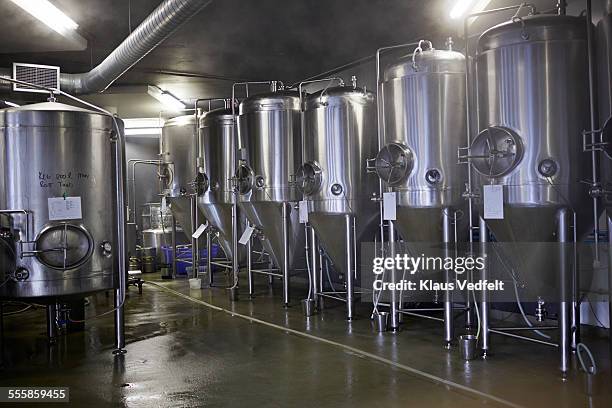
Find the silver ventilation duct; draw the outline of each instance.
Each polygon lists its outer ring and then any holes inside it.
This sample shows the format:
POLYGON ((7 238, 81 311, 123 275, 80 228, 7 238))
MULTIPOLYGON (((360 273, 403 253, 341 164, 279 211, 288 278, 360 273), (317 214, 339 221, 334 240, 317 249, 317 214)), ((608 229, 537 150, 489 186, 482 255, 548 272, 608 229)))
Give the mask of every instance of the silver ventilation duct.
MULTIPOLYGON (((82 94, 102 92, 173 33, 183 24, 205 7, 213 0, 165 0, 109 55, 109 56, 89 72, 77 74, 70 74, 62 73, 60 77, 60 86, 63 91, 75 94, 82 94)), ((1 70, 0 76, 10 76, 9 71, 1 70)))

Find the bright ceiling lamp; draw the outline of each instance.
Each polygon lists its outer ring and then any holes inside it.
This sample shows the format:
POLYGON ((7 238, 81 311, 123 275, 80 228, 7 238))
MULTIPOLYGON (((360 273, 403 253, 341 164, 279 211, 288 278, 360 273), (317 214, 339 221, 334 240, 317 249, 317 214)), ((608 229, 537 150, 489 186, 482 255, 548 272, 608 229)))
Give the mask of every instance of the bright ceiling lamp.
POLYGON ((23 9, 58 33, 64 35, 76 30, 78 24, 47 0, 10 0, 23 9))
POLYGON ((130 136, 140 135, 159 136, 164 123, 164 120, 160 118, 132 118, 128 119, 123 119, 125 131, 125 135, 130 136))
POLYGON ((148 86, 148 94, 156 99, 163 105, 165 109, 172 111, 178 111, 183 110, 187 107, 182 101, 171 93, 163 90, 156 86, 148 86))

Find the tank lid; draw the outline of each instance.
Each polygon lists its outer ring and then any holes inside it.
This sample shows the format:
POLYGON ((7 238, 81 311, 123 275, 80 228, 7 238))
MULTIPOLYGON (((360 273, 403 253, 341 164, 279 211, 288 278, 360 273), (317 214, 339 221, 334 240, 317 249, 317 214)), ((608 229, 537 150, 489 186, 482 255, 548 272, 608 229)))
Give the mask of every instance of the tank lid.
POLYGON ((425 73, 456 73, 465 74, 465 58, 463 54, 455 51, 433 49, 424 51, 416 56, 413 63, 413 53, 402 57, 395 63, 391 65, 385 70, 384 77, 385 81, 397 78, 425 73))
POLYGON ((109 116, 101 112, 86 109, 78 107, 57 102, 43 102, 41 103, 29 104, 16 107, 12 107, 3 109, 2 111, 7 112, 39 111, 70 112, 78 112, 90 114, 96 114, 105 116, 109 116))
POLYGON ((282 91, 265 93, 253 95, 249 97, 240 103, 239 114, 243 114, 252 112, 284 110, 300 110, 299 101, 300 101, 299 92, 287 90, 282 91))
POLYGON ((199 126, 202 127, 205 123, 215 121, 219 121, 226 122, 224 121, 233 122, 232 109, 230 108, 219 108, 207 112, 202 115, 199 120, 199 126))
POLYGON ((481 53, 488 50, 527 42, 546 41, 567 41, 586 40, 587 35, 585 27, 584 17, 567 16, 557 15, 535 15, 525 17, 520 20, 506 22, 493 27, 483 33, 480 37, 478 43, 478 52, 481 53))
POLYGON ((173 126, 182 126, 189 125, 193 126, 195 123, 195 115, 181 115, 169 119, 164 122, 164 127, 173 126))
POLYGON ((323 106, 330 106, 352 104, 364 104, 362 105, 373 103, 375 99, 374 94, 361 88, 354 88, 347 86, 337 86, 321 90, 308 95, 305 102, 305 110, 316 108, 323 106))

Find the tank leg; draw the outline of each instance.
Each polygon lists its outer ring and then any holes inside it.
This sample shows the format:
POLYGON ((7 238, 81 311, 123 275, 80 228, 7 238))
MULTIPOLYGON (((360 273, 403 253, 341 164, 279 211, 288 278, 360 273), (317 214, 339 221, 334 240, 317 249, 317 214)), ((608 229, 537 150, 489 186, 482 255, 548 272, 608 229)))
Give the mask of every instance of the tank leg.
POLYGON ((569 214, 567 209, 563 208, 558 211, 557 215, 558 229, 557 233, 558 245, 560 296, 558 326, 559 324, 559 340, 560 362, 560 369, 564 379, 569 371, 571 347, 570 318, 571 296, 570 289, 571 285, 569 260, 567 254, 567 243, 570 242, 569 233, 569 214))
POLYGON ((310 258, 310 262, 312 281, 312 293, 315 304, 315 308, 319 308, 319 298, 320 286, 318 265, 319 265, 316 236, 315 229, 311 226, 307 227, 308 235, 308 241, 309 253, 306 255, 310 258))
POLYGON ((290 298, 290 282, 289 259, 289 235, 288 231, 289 215, 289 210, 288 206, 291 204, 285 202, 282 205, 282 225, 283 247, 282 263, 283 285, 283 301, 285 306, 289 306, 290 298))
POLYGON ((248 290, 249 296, 251 299, 254 295, 254 285, 252 265, 252 238, 249 238, 248 242, 247 243, 247 270, 248 286, 248 290))
MULTIPOLYGON (((480 304, 481 335, 482 355, 483 358, 487 358, 490 352, 490 341, 489 322, 490 308, 488 291, 484 290, 483 289, 480 304)), ((479 230, 480 256, 486 259, 487 253, 487 248, 488 234, 487 225, 485 219, 479 216, 479 230)), ((488 279, 488 275, 487 270, 488 266, 485 260, 485 266, 481 272, 481 279, 484 280, 488 279)))
POLYGON ((346 290, 347 320, 351 322, 354 317, 354 286, 355 252, 354 219, 351 215, 345 215, 345 238, 347 251, 346 256, 346 264, 347 266, 345 280, 346 278, 346 290))
MULTIPOLYGON (((390 305, 389 328, 392 331, 398 331, 400 326, 399 317, 399 302, 397 290, 392 290, 390 293, 390 305)), ((391 258, 395 258, 396 254, 395 228, 393 221, 389 220, 388 223, 388 234, 389 256, 391 258)), ((394 267, 391 271, 390 282, 395 283, 399 282, 396 275, 397 271, 394 267)))
POLYGON ((580 297, 580 291, 579 264, 578 251, 576 237, 576 214, 572 212, 572 230, 573 234, 572 243, 572 276, 571 280, 572 284, 571 288, 572 292, 571 298, 572 302, 571 307, 571 348, 573 352, 575 352, 580 341, 580 305, 579 301, 580 297))
POLYGON ((206 232, 206 236, 207 256, 207 269, 209 285, 212 287, 213 283, 212 256, 212 241, 210 228, 208 228, 206 232))
POLYGON ((192 249, 192 270, 193 278, 197 278, 199 270, 198 259, 198 254, 199 250, 198 239, 194 238, 193 235, 198 227, 198 220, 196 196, 192 196, 190 201, 191 207, 192 241, 191 239, 192 249))
POLYGON ((172 269, 171 278, 176 278, 177 274, 177 252, 176 229, 176 221, 174 217, 172 217, 172 230, 171 234, 172 248, 172 269))
MULTIPOLYGON (((609 316, 612 316, 612 210, 608 210, 607 215, 608 244, 608 287, 609 291, 608 294, 609 316)), ((609 334, 610 358, 612 362, 612 325, 610 325, 609 334)))
POLYGON ((234 197, 234 203, 232 206, 232 250, 233 254, 232 259, 232 276, 233 280, 230 286, 232 286, 237 291, 238 287, 239 271, 239 257, 238 250, 239 252, 238 239, 238 227, 239 221, 238 216, 237 201, 237 197, 234 197))
MULTIPOLYGON (((453 302, 453 296, 452 292, 447 290, 448 291, 444 291, 444 344, 445 348, 450 349, 454 337, 454 325, 453 302)), ((445 258, 451 255, 450 252, 450 244, 454 241, 452 231, 452 225, 450 213, 450 209, 446 208, 442 209, 443 221, 442 229, 443 233, 444 253, 445 258)), ((456 272, 452 271, 445 271, 445 282, 449 282, 454 281, 454 276, 450 276, 456 272)))
POLYGON ((58 326, 57 317, 58 309, 57 302, 46 306, 46 314, 47 332, 47 336, 49 343, 54 344, 58 335, 58 326))

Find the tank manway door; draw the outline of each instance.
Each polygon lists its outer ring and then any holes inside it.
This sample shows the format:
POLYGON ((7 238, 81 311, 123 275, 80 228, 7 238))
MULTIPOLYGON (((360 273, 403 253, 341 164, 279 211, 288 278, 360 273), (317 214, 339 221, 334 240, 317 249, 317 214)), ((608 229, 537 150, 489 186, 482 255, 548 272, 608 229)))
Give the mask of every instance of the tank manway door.
POLYGON ((375 161, 375 170, 378 176, 386 183, 390 186, 397 186, 406 180, 412 171, 414 164, 414 160, 412 152, 408 147, 401 143, 389 143, 383 147, 377 155, 375 161))
POLYGON ((51 225, 43 229, 36 240, 36 256, 39 261, 50 268, 63 270, 77 267, 87 261, 91 255, 93 250, 93 241, 91 236, 83 227, 66 223, 51 225))
POLYGON ((492 126, 480 132, 474 141, 471 147, 471 157, 474 168, 484 176, 492 178, 505 176, 511 172, 519 163, 523 156, 523 144, 520 137, 513 131, 507 128, 503 127, 492 126))

